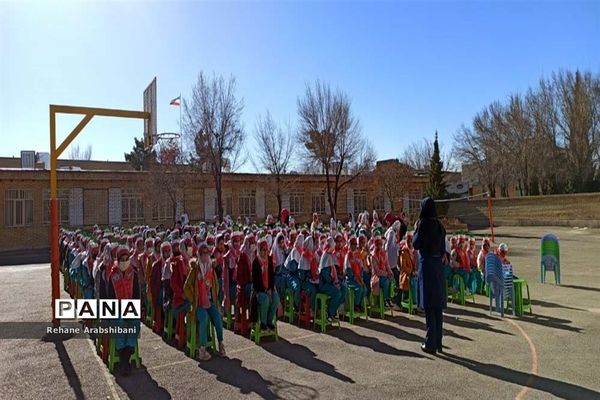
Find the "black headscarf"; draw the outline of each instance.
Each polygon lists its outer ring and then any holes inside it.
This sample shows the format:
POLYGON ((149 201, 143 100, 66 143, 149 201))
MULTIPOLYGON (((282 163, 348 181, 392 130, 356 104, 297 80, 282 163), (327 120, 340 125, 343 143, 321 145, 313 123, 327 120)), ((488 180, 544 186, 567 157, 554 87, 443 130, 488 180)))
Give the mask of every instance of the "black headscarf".
POLYGON ((445 251, 445 239, 446 231, 442 224, 437 218, 434 200, 429 197, 423 199, 421 205, 421 209, 417 228, 415 232, 413 243, 414 248, 424 253, 432 255, 443 255, 445 251))
POLYGON ((437 216, 434 200, 429 197, 427 197, 422 200, 421 204, 421 208, 420 212, 419 219, 432 218, 436 218, 437 216))

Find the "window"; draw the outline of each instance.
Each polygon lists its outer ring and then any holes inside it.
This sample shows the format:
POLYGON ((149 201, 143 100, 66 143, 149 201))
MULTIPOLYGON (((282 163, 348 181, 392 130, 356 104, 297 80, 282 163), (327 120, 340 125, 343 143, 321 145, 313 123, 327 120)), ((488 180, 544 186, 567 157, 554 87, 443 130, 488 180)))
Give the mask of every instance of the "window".
POLYGON ((248 217, 249 218, 254 218, 256 215, 256 194, 255 190, 244 189, 240 191, 239 196, 239 213, 242 218, 248 217))
MULTIPOLYGON (((58 202, 59 223, 62 225, 69 225, 69 203, 70 189, 59 189, 57 198, 58 202)), ((46 224, 50 223, 50 191, 46 189, 43 193, 43 206, 44 214, 43 212, 44 223, 46 224)))
POLYGON ((362 212, 366 210, 367 210, 367 191, 363 189, 357 190, 356 188, 354 191, 354 209, 358 212, 362 212))
POLYGON ((373 201, 373 209, 377 211, 378 214, 385 214, 385 205, 384 196, 385 195, 381 194, 377 196, 376 196, 373 201))
POLYGON ((325 203, 325 192, 323 189, 322 191, 314 192, 312 194, 312 212, 315 213, 322 215, 320 214, 325 214, 326 210, 325 203))
MULTIPOLYGON (((232 214, 232 193, 230 192, 222 192, 222 196, 223 208, 224 216, 228 215, 231 216, 232 214)), ((216 194, 215 193, 214 202, 214 209, 215 215, 218 214, 218 203, 216 194)))
POLYGON ((173 220, 174 216, 174 211, 173 202, 170 196, 165 193, 162 197, 153 204, 152 218, 159 221, 166 220, 173 220))
POLYGON ((132 222, 143 221, 144 217, 143 203, 143 199, 142 195, 138 192, 134 190, 130 189, 123 189, 121 197, 122 203, 122 223, 132 222))
POLYGON ((33 194, 31 190, 5 190, 5 226, 28 226, 33 224, 33 194))
POLYGON ((289 197, 290 215, 296 216, 301 215, 303 212, 304 196, 304 192, 300 191, 291 191, 289 197))

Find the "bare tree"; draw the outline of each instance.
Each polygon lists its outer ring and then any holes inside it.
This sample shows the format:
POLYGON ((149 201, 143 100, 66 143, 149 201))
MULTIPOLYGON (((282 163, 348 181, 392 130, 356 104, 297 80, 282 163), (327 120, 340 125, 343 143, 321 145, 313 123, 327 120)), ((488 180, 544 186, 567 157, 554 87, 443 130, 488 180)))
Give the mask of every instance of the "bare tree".
POLYGON ((598 77, 595 81, 590 73, 572 72, 561 72, 553 75, 559 113, 558 121, 559 134, 564 142, 567 158, 567 165, 573 190, 579 192, 592 190, 597 168, 597 156, 600 143, 600 99, 598 99, 598 77))
POLYGON ((381 188, 385 196, 389 199, 391 210, 395 210, 396 201, 404 197, 412 185, 410 184, 415 173, 415 170, 405 163, 401 163, 396 159, 383 162, 379 162, 376 171, 377 182, 381 188))
POLYGON ((299 120, 298 141, 304 150, 306 162, 318 164, 326 178, 326 186, 327 200, 330 206, 331 217, 336 218, 337 205, 340 190, 366 171, 371 170, 375 159, 374 151, 362 134, 359 121, 354 116, 351 109, 351 102, 347 95, 340 90, 332 91, 328 84, 317 81, 313 87, 307 85, 304 97, 297 99, 299 120))
POLYGON ((167 141, 159 142, 157 152, 157 162, 152 163, 150 167, 150 184, 148 189, 149 194, 154 201, 153 207, 157 208, 157 214, 159 214, 158 209, 167 203, 171 211, 170 215, 177 217, 177 208, 178 198, 183 195, 182 191, 185 181, 184 175, 190 171, 190 167, 186 162, 185 156, 181 150, 178 140, 171 140, 167 141))
POLYGON ((92 146, 88 145, 85 149, 81 149, 78 144, 75 144, 70 147, 69 154, 69 158, 73 160, 91 160, 92 154, 92 146))
POLYGON ((284 188, 284 182, 283 175, 287 173, 289 169, 293 150, 292 134, 289 128, 285 133, 277 123, 272 118, 268 110, 264 117, 259 115, 257 122, 254 135, 257 146, 257 152, 253 161, 258 169, 269 172, 274 180, 275 195, 278 203, 278 216, 281 212, 282 208, 282 196, 284 188))
MULTIPOLYGON (((411 142, 404 150, 399 158, 400 162, 405 164, 416 170, 423 171, 428 170, 433 150, 433 142, 426 138, 421 139, 423 140, 411 142)), ((458 163, 452 147, 448 150, 446 150, 444 144, 439 144, 441 156, 445 166, 445 170, 450 171, 455 171, 459 169, 458 163)))
POLYGON ((236 97, 236 81, 234 77, 227 79, 215 75, 211 78, 200 72, 197 82, 193 88, 190 101, 183 101, 183 127, 191 152, 191 157, 195 166, 212 174, 215 186, 217 198, 217 211, 219 219, 223 220, 222 181, 222 175, 227 170, 234 170, 240 165, 241 153, 246 136, 242 125, 241 118, 244 105, 243 100, 236 97))
POLYGON ((408 165, 413 169, 422 171, 428 169, 433 149, 433 143, 425 138, 423 140, 410 143, 404 150, 400 158, 400 161, 408 165))
POLYGON ((542 79, 537 87, 529 90, 525 95, 515 94, 510 96, 507 103, 494 102, 482 109, 473 119, 472 129, 463 127, 455 136, 455 149, 461 161, 477 166, 490 190, 494 194, 494 185, 499 185, 502 196, 508 196, 510 187, 515 184, 521 195, 591 191, 600 189, 600 76, 593 76, 590 72, 562 71, 552 75, 551 79, 542 79))

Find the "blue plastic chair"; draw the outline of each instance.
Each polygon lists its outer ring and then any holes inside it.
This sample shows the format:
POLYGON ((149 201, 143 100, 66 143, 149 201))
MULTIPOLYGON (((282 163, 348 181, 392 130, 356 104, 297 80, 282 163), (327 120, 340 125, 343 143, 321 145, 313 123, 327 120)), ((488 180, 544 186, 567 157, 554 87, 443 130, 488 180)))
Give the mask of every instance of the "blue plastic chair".
POLYGON ((541 283, 545 283, 545 276, 547 271, 553 271, 555 279, 555 284, 560 285, 560 261, 559 238, 553 234, 549 233, 543 236, 541 240, 541 283))
POLYGON ((504 315, 504 301, 510 299, 512 307, 513 315, 515 315, 514 298, 514 291, 512 270, 512 266, 503 266, 499 258, 494 253, 490 253, 486 256, 485 263, 485 280, 489 287, 490 315, 492 312, 492 304, 495 299, 495 311, 500 313, 503 318, 504 315))

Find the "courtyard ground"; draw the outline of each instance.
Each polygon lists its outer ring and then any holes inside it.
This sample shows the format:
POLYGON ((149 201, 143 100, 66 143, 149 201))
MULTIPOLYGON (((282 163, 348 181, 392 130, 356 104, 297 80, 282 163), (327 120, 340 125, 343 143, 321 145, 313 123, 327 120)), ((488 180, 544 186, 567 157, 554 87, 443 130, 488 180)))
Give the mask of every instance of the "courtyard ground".
MULTIPOLYGON (((450 304, 444 316, 446 354, 433 356, 422 353, 419 348, 424 331, 424 317, 395 312, 384 320, 374 318, 352 325, 342 322, 341 330, 334 328, 323 334, 280 322, 280 339, 257 346, 247 338, 225 331, 228 357, 200 363, 189 358, 144 327, 139 345, 144 367, 125 378, 111 375, 97 356, 90 339, 67 338, 63 340, 9 339, 0 331, 0 399, 196 399, 276 398, 291 399, 395 399, 399 398, 424 399, 501 399, 528 398, 599 399, 600 395, 600 265, 598 258, 600 231, 558 227, 503 227, 496 230, 496 243, 507 242, 515 273, 528 281, 533 302, 533 314, 521 318, 490 316, 487 297, 477 296, 476 303, 463 306, 450 304), (550 230, 561 238, 562 286, 539 282, 539 237, 550 230)), ((0 267, 0 327, 22 321, 47 322, 50 318, 50 270, 48 264, 0 267)), ((547 282, 553 282, 553 275, 549 272, 547 282)))

